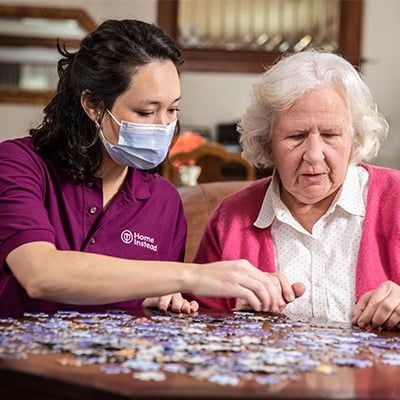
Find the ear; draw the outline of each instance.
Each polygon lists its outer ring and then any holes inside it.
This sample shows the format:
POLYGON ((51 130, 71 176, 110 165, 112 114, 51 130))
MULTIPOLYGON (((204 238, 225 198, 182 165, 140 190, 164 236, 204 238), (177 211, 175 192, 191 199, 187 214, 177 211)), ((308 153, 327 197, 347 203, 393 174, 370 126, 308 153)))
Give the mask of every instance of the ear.
POLYGON ((90 99, 90 92, 86 90, 81 94, 80 102, 81 100, 81 105, 85 112, 88 116, 96 125, 100 123, 102 112, 101 107, 97 105, 94 105, 92 101, 90 99))

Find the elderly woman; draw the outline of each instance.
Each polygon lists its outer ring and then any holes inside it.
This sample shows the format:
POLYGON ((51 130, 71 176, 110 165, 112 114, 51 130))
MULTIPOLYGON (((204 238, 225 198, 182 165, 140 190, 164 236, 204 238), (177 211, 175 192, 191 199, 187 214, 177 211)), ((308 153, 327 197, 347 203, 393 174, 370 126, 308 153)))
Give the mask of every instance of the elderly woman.
MULTIPOLYGON (((224 200, 211 217, 197 254, 196 262, 209 262, 219 260, 246 259, 268 274, 271 282, 270 307, 272 311, 283 311, 288 315, 351 322, 361 327, 369 324, 393 329, 400 321, 400 172, 363 163, 376 155, 381 141, 387 134, 387 122, 377 111, 369 90, 355 69, 339 55, 308 51, 283 58, 262 75, 254 85, 251 102, 239 125, 244 158, 258 168, 275 167, 272 178, 263 179, 224 200)), ((243 307, 243 303, 234 299, 199 298, 201 305, 214 308, 243 307)))

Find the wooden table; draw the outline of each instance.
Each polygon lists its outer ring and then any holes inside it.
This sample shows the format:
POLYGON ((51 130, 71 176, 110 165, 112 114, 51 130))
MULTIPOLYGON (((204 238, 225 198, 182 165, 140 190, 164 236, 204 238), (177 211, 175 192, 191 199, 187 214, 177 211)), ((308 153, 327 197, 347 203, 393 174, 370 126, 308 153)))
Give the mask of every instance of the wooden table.
MULTIPOLYGON (((193 379, 179 374, 167 374, 167 380, 162 382, 144 382, 132 379, 131 374, 108 375, 100 372, 98 366, 88 366, 76 367, 59 365, 55 361, 59 354, 48 354, 46 355, 32 355, 24 360, 0 360, 0 399, 7 399, 142 399, 156 398, 169 399, 251 399, 270 398, 289 399, 400 399, 400 367, 396 367, 377 364, 369 368, 357 368, 339 367, 336 374, 326 375, 318 373, 305 373, 299 381, 286 381, 273 385, 258 385, 252 382, 242 383, 238 386, 223 386, 193 379)), ((141 311, 132 312, 140 315, 141 311)))

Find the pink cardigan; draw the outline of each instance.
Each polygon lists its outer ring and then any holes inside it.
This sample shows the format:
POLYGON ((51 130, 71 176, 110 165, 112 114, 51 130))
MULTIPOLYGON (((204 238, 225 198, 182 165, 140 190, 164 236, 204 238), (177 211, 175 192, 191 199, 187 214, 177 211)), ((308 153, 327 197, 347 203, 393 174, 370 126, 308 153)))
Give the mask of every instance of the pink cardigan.
MULTIPOLYGON (((356 270, 356 299, 367 291, 377 288, 383 281, 390 280, 400 284, 400 171, 364 164, 360 164, 369 172, 369 182, 366 209, 366 213, 360 245, 356 270)), ((209 220, 195 259, 196 263, 204 263, 222 260, 246 259, 261 270, 267 272, 275 272, 275 260, 273 243, 270 228, 264 229, 257 228, 253 224, 259 213, 266 191, 271 179, 266 178, 256 182, 247 188, 224 199, 218 208, 214 211, 209 220)), ((230 309, 234 307, 234 299, 195 297, 202 307, 220 309, 230 309)))

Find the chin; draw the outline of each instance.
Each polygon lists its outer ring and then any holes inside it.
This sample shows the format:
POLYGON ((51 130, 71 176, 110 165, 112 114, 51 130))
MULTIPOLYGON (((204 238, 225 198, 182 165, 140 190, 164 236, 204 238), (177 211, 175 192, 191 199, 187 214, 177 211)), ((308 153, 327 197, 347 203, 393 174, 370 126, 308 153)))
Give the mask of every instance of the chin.
POLYGON ((316 204, 332 196, 333 193, 329 192, 323 192, 317 191, 319 192, 309 192, 301 196, 302 197, 302 201, 303 203, 313 205, 311 204, 316 204))

